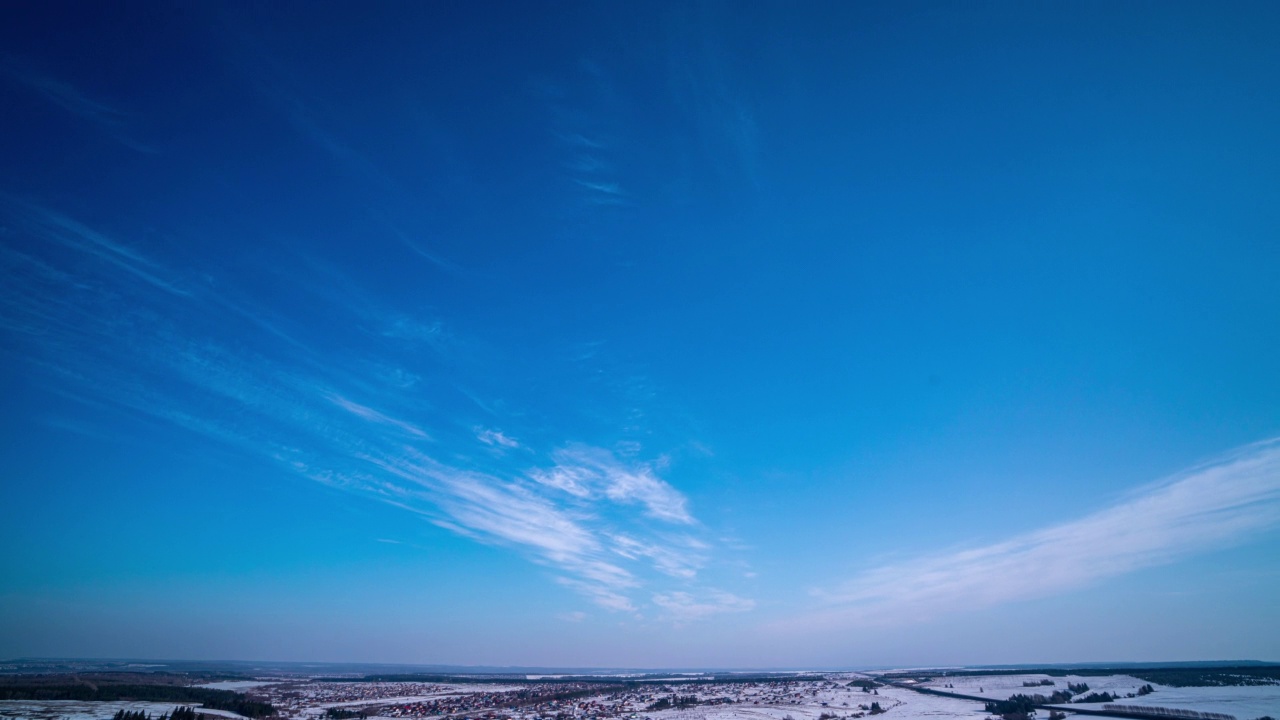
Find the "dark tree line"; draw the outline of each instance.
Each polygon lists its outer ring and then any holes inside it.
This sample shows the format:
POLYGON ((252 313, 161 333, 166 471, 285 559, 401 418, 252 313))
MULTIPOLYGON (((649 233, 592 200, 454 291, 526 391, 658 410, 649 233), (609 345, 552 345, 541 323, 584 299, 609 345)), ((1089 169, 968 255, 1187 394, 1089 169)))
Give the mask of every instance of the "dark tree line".
MULTIPOLYGON (((198 716, 194 708, 183 706, 174 709, 172 713, 166 713, 159 716, 156 720, 198 720, 198 716)), ((136 711, 128 711, 121 709, 113 716, 113 720, 152 720, 150 714, 140 710, 136 711)))
POLYGON ((225 690, 182 686, 178 685, 112 684, 89 685, 85 684, 38 685, 0 685, 0 700, 69 700, 92 701, 146 701, 200 704, 209 709, 227 710, 251 718, 269 717, 275 714, 275 709, 270 703, 252 700, 244 694, 225 690))
POLYGON ((654 711, 672 708, 686 708, 694 706, 698 704, 698 700, 695 695, 681 696, 674 694, 669 697, 663 697, 648 706, 648 710, 654 711))
POLYGON ((1016 694, 1003 701, 993 701, 985 703, 984 708, 986 712, 1011 720, 1021 720, 1031 717, 1035 712, 1036 701, 1033 697, 1023 694, 1016 694))
POLYGON ((873 680, 867 679, 854 679, 846 684, 847 687, 859 687, 868 692, 870 689, 879 687, 882 684, 873 680))
POLYGON ((1141 670, 1131 670, 1124 673, 1150 682, 1173 687, 1204 686, 1237 686, 1270 685, 1280 682, 1280 665, 1263 665, 1259 666, 1187 668, 1164 668, 1141 670))

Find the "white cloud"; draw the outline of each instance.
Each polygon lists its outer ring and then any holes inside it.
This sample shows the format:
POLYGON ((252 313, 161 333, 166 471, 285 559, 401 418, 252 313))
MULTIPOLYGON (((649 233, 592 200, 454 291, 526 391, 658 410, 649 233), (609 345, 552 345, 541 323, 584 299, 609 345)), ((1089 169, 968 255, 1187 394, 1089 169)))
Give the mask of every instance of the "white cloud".
MULTIPOLYGON (((232 310, 236 321, 264 316, 270 308, 246 296, 231 304, 218 301, 204 285, 197 295, 179 291, 173 273, 141 252, 64 216, 0 194, 0 211, 17 219, 20 229, 55 242, 34 245, 32 256, 0 247, 0 268, 22 269, 0 295, 0 324, 30 333, 28 342, 48 347, 30 357, 55 391, 103 406, 126 408, 267 460, 288 472, 420 515, 438 527, 479 542, 511 548, 553 571, 561 583, 611 611, 635 611, 638 593, 650 594, 676 579, 687 583, 706 562, 711 548, 689 535, 660 535, 650 525, 696 525, 683 494, 657 476, 652 464, 579 444, 554 453, 543 468, 520 467, 509 461, 480 470, 404 418, 427 416, 434 409, 407 396, 402 374, 385 371, 402 365, 404 357, 345 358, 299 340, 251 349, 239 341, 224 342, 190 317, 232 310), (109 292, 80 292, 90 283, 109 292)), ((420 324, 363 299, 354 317, 361 327, 390 328, 388 334, 405 339, 430 341, 446 334, 441 323, 420 324)), ((476 439, 496 449, 528 448, 500 430, 475 427, 476 439)), ((350 281, 331 276, 329 286, 350 281)))
POLYGON ((427 433, 411 423, 394 418, 366 406, 356 403, 336 394, 329 394, 328 399, 336 405, 363 419, 378 423, 396 427, 415 437, 425 439, 429 437, 427 433))
POLYGON ((652 466, 641 462, 623 463, 612 453, 604 449, 581 446, 574 446, 555 453, 556 467, 532 471, 530 477, 540 483, 583 498, 601 495, 616 503, 627 504, 641 503, 650 517, 677 524, 692 524, 694 520, 688 509, 687 499, 676 489, 655 475, 652 466))
POLYGON ((647 466, 630 469, 615 466, 606 470, 608 481, 605 491, 606 496, 617 502, 641 502, 653 517, 677 523, 693 523, 693 518, 688 512, 686 498, 671 486, 655 476, 647 466))
MULTIPOLYGON (((656 570, 670 576, 688 580, 694 579, 698 571, 705 563, 705 557, 685 547, 677 547, 675 543, 661 544, 644 542, 625 535, 615 534, 610 536, 613 552, 623 557, 633 559, 648 558, 656 570)), ((689 543, 680 543, 687 546, 689 543)))
POLYGON ((398 340, 410 342, 422 342, 438 350, 443 350, 449 341, 448 334, 441 320, 421 321, 402 315, 391 318, 384 322, 381 332, 382 336, 398 340))
POLYGON ((189 292, 172 279, 166 277, 163 269, 136 250, 61 213, 29 203, 5 194, 0 194, 0 206, 14 219, 25 225, 26 229, 48 240, 95 257, 110 266, 123 271, 155 288, 179 296, 191 296, 189 292))
POLYGON ((514 439, 507 436, 501 431, 483 428, 475 428, 476 437, 481 442, 487 445, 514 449, 521 447, 520 443, 514 439))
POLYGON ((630 598, 619 592, 599 585, 562 577, 556 580, 566 586, 586 596, 596 604, 611 611, 630 612, 636 609, 630 598))
POLYGON ((754 609, 756 601, 721 591, 712 591, 700 598, 683 591, 674 591, 667 593, 654 594, 652 602, 663 609, 671 618, 680 621, 688 621, 726 612, 745 612, 754 609))
POLYGON ((982 547, 934 555, 869 570, 834 591, 817 593, 835 607, 826 617, 888 623, 909 618, 984 607, 1062 593, 1108 578, 1233 544, 1256 531, 1280 525, 1280 438, 1248 446, 1227 456, 1134 491, 1114 505, 1088 516, 982 547))
POLYGON ((589 498, 592 493, 591 486, 596 479, 596 475, 582 468, 557 466, 548 470, 538 469, 531 471, 530 477, 540 484, 557 489, 579 498, 589 498))

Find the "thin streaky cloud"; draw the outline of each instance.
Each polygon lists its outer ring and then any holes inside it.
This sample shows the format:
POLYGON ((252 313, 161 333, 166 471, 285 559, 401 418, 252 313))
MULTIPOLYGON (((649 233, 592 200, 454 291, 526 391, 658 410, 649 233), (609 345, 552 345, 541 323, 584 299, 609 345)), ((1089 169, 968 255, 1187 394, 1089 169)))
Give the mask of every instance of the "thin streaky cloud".
POLYGON ((460 266, 443 257, 438 253, 430 250, 421 242, 411 238, 404 232, 392 227, 391 231, 398 241, 416 255, 426 260, 439 269, 456 276, 462 276, 466 274, 460 266))
POLYGON ((1280 526, 1280 437, 1250 445, 1225 456, 1131 492, 1113 506, 1077 520, 1049 527, 983 547, 934 555, 869 570, 835 590, 815 592, 831 607, 819 615, 826 620, 893 622, 1061 594, 1110 578, 1235 544, 1254 533, 1280 526))
POLYGON ((698 572, 706 563, 706 558, 702 553, 689 549, 679 548, 676 543, 659 544, 645 542, 623 534, 609 535, 612 551, 622 557, 634 560, 642 558, 648 559, 656 570, 669 576, 688 580, 696 578, 698 572))
POLYGON ((476 428, 475 431, 477 439, 486 445, 512 449, 518 449, 522 445, 516 440, 508 436, 499 430, 484 428, 476 428))
POLYGON ((586 195, 587 201, 594 205, 613 205, 617 206, 630 204, 629 195, 618 185, 614 183, 575 179, 577 184, 588 191, 586 195))
POLYGON ((126 113, 91 97, 71 84, 51 77, 15 68, 10 64, 6 73, 15 80, 39 94, 47 100, 70 113, 95 119, 110 124, 119 124, 127 117, 126 113))
POLYGON ((0 204, 12 218, 21 222, 28 231, 41 238, 94 256, 101 260, 129 273, 155 287, 175 295, 188 296, 192 294, 174 281, 164 277, 164 269, 137 251, 85 225, 66 215, 17 198, 7 194, 0 194, 0 204))
POLYGON ((637 609, 632 600, 625 595, 609 588, 569 578, 561 577, 556 580, 562 584, 589 598, 592 602, 606 609, 621 612, 632 612, 637 609))
MULTIPOLYGON (((131 247, 58 213, 0 196, 0 209, 16 213, 35 239, 58 241, 32 244, 30 255, 4 246, 0 262, 27 270, 0 292, 0 322, 27 331, 28 361, 57 392, 78 401, 123 410, 231 447, 314 482, 411 512, 443 529, 481 543, 509 548, 549 570, 558 582, 611 611, 637 611, 641 594, 660 593, 675 581, 685 589, 711 554, 709 548, 692 536, 666 537, 650 525, 698 528, 683 494, 657 475, 662 465, 639 460, 637 447, 624 457, 604 448, 573 444, 540 461, 541 467, 492 460, 483 469, 437 445, 417 419, 433 417, 431 405, 405 397, 403 382, 392 374, 367 372, 368 365, 385 366, 382 358, 334 356, 299 339, 272 345, 269 355, 244 348, 183 321, 190 313, 215 311, 242 324, 268 314, 268 307, 246 296, 231 304, 209 302, 210 292, 180 293, 172 271, 131 247)), ((424 323, 371 302, 351 319, 400 339, 433 341, 444 335, 441 321, 424 323)), ((498 429, 474 426, 475 439, 497 450, 518 448, 539 458, 542 454, 498 429)))
POLYGON ((575 181, 583 187, 596 192, 606 195, 620 198, 625 197, 626 193, 621 188, 618 184, 609 182, 599 182, 579 179, 575 181))
POLYGON ((684 591, 671 591, 673 592, 655 594, 652 598, 653 603, 660 608, 671 618, 680 622, 686 622, 717 614, 728 613, 746 612, 754 609, 756 605, 755 601, 722 591, 711 591, 699 597, 684 591))
POLYGON ((44 75, 14 67, 12 61, 5 72, 17 82, 34 92, 48 102, 69 113, 92 122, 118 142, 136 151, 147 154, 157 154, 156 149, 126 136, 123 132, 130 119, 130 114, 91 96, 71 83, 44 75))
POLYGON ((623 463, 612 453, 602 449, 582 446, 572 446, 555 452, 556 467, 536 470, 529 475, 537 482, 581 498, 602 496, 620 504, 642 504, 650 517, 675 524, 693 524, 694 520, 688 509, 687 497, 657 476, 652 466, 645 463, 623 463))
POLYGON ((582 148, 587 148, 591 150, 599 150, 604 149, 603 143, 579 133, 558 133, 557 136, 561 141, 567 145, 582 148))
POLYGON ((356 403, 336 394, 331 394, 329 398, 334 404, 363 419, 400 428, 409 434, 418 438, 426 439, 430 437, 426 432, 412 423, 391 417, 369 407, 356 403))

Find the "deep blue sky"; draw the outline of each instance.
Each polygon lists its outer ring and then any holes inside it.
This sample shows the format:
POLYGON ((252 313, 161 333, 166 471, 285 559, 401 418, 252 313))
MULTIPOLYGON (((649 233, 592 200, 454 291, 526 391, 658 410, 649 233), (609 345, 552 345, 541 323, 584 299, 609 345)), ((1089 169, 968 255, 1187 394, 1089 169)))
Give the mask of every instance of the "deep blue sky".
POLYGON ((0 654, 519 664, 772 666, 1280 657, 1280 201, 1280 7, 1273 3, 57 3, 9 2, 0 12, 0 509, 0 654))

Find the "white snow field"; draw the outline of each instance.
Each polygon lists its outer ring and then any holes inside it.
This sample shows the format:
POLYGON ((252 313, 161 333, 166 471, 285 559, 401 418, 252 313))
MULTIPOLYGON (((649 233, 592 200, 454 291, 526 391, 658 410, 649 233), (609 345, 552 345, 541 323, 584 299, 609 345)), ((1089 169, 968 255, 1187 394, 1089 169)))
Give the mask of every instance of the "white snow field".
POLYGON ((1011 675, 945 677, 936 677, 923 686, 936 689, 1000 700, 1006 699, 1011 695, 1019 693, 1049 695, 1055 690, 1065 690, 1068 684, 1087 683, 1090 692, 1106 692, 1123 695, 1134 692, 1148 682, 1127 675, 1095 676, 1086 677, 1071 675, 1055 677, 1043 674, 1017 674, 1011 675), (1037 683, 1043 680, 1053 681, 1053 686, 1024 687, 1025 682, 1037 683), (947 683, 953 687, 947 688, 947 683))
POLYGON ((1157 692, 1142 697, 1117 699, 1114 704, 1150 706, 1206 712, 1223 713, 1235 716, 1239 720, 1251 720, 1266 716, 1280 719, 1280 686, 1174 687, 1153 685, 1157 692))
MULTIPOLYGON (((1240 720, 1252 720, 1262 717, 1280 718, 1280 685, 1205 687, 1171 687, 1148 682, 1129 675, 1053 677, 1041 674, 1020 675, 939 677, 924 684, 927 687, 994 699, 1005 699, 1016 693, 1050 695, 1054 690, 1066 689, 1068 683, 1086 683, 1090 692, 1107 692, 1121 695, 1114 703, 1121 704, 1229 714, 1240 720), (1131 698, 1123 697, 1150 683, 1156 691, 1149 695, 1131 698), (1053 686, 1024 687, 1023 682, 1038 682, 1045 679, 1053 681, 1053 686)), ((1102 703, 1075 706, 1093 710, 1103 710, 1102 703)), ((1067 710, 1074 708, 1070 703, 1057 706, 1067 710)))
MULTIPOLYGON (((143 711, 155 717, 169 713, 184 704, 161 702, 47 700, 0 700, 0 718, 24 720, 99 720, 110 719, 118 710, 143 711)), ((248 720, 237 714, 227 711, 207 709, 200 709, 201 713, 237 720, 248 720)))
POLYGON ((220 682, 207 683, 196 685, 196 687, 212 689, 218 689, 236 691, 243 691, 248 689, 266 686, 279 683, 276 681, 224 681, 220 682))
MULTIPOLYGON (((321 682, 306 680, 239 681, 218 685, 227 689, 247 690, 275 705, 282 719, 320 720, 330 708, 377 712, 380 718, 430 720, 856 720, 986 720, 982 702, 926 694, 904 687, 882 686, 869 693, 847 683, 863 674, 834 672, 822 680, 775 680, 697 683, 651 682, 628 686, 576 682, 559 685, 507 683, 321 682), (694 696, 698 704, 684 708, 648 709, 674 699, 694 696), (883 714, 871 715, 871 703, 877 703, 883 714), (544 693, 541 699, 529 701, 530 693, 544 693)), ((1227 714, 1239 720, 1255 720, 1264 716, 1280 719, 1280 685, 1176 688, 1151 683, 1156 692, 1140 697, 1118 699, 1116 703, 1227 714)), ((1017 693, 1047 695, 1072 683, 1087 683, 1089 691, 1126 695, 1149 683, 1129 675, 1048 677, 1044 675, 959 676, 936 676, 922 686, 990 699, 1005 699, 1017 693), (1046 678, 1054 685, 1035 685, 1046 678)), ((143 710, 155 717, 173 711, 173 702, 0 701, 0 719, 38 720, 106 720, 118 710, 143 710)), ((1104 710, 1102 703, 1060 706, 1065 710, 1104 710)), ((204 710, 208 714, 235 720, 241 717, 229 712, 204 710)), ((1039 711, 1036 720, 1047 720, 1045 711, 1039 711)))

